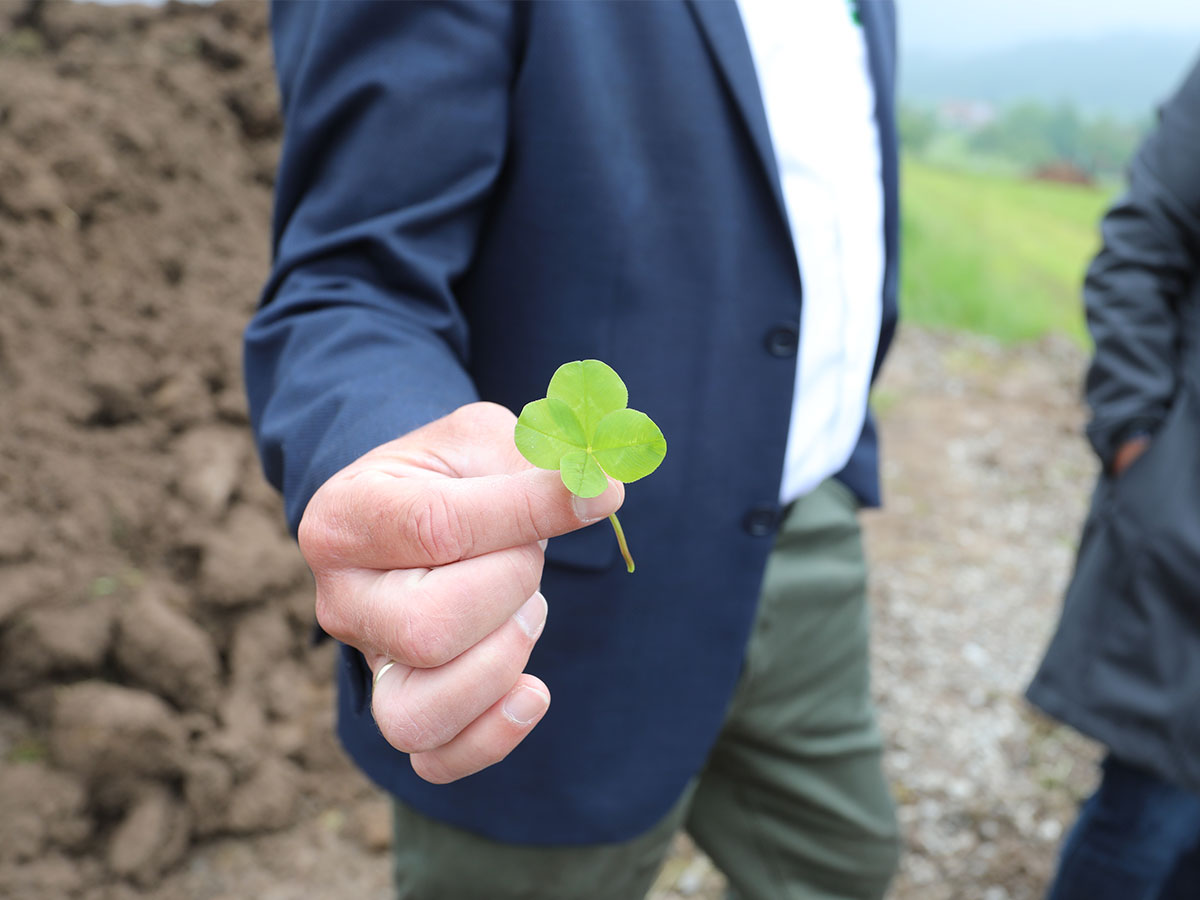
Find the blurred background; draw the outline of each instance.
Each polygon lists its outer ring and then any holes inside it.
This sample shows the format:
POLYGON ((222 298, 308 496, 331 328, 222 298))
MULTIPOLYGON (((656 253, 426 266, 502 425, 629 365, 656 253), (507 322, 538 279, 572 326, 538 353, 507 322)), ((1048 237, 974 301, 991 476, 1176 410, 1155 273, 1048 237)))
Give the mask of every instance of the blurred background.
MULTIPOLYGON (((331 647, 310 648, 311 584, 253 456, 240 377, 240 334, 267 271, 271 192, 280 128, 263 4, 238 2, 128 6, 0 0, 0 897, 16 899, 386 898, 388 891, 389 806, 345 761, 332 735, 331 647)), ((1065 827, 1094 781, 1095 747, 1031 714, 1019 697, 1056 619, 1095 465, 1081 436, 1080 382, 1088 351, 1078 290, 1104 208, 1121 186, 1122 168, 1161 101, 1200 51, 1200 6, 1189 0, 1123 2, 902 0, 903 332, 873 398, 884 429, 887 509, 865 517, 874 581, 875 683, 907 848, 895 900, 1033 900, 1040 897, 1065 827)), ((681 838, 653 897, 721 898, 721 876, 681 838)))
POLYGON ((1200 52, 1200 6, 1181 0, 1152 0, 1136 3, 1049 0, 1035 4, 988 0, 967 4, 941 0, 901 0, 900 128, 905 157, 903 309, 910 322, 968 328, 1008 340, 1060 333, 1083 339, 1084 331, 1078 288, 1082 262, 1096 249, 1096 221, 1119 186, 1125 164, 1153 118, 1157 104, 1175 87, 1200 52))

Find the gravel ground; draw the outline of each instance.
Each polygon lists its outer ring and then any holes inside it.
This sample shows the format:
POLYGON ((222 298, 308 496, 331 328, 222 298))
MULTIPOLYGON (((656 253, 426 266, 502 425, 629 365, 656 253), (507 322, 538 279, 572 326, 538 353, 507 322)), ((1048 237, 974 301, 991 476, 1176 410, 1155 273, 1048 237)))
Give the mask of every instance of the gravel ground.
POLYGON ((1096 465, 1081 435, 1085 413, 1078 388, 1086 358, 1075 346, 1056 340, 1005 350, 985 340, 927 335, 914 330, 905 335, 883 389, 888 510, 867 517, 868 548, 875 567, 875 683, 908 850, 894 893, 895 900, 1024 900, 1041 896, 1063 834, 1073 820, 1076 805, 1094 784, 1096 750, 1090 743, 1032 713, 1021 696, 1057 619, 1096 465))

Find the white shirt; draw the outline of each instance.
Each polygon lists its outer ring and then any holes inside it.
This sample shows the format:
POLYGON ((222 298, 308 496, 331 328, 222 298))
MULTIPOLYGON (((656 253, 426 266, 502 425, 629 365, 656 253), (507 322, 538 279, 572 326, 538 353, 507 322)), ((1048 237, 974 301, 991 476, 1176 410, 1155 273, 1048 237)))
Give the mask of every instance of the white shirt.
POLYGON ((873 88, 864 37, 847 0, 737 0, 757 73, 803 285, 796 381, 780 498, 783 504, 802 496, 845 465, 859 438, 866 412, 871 372, 877 348, 884 267, 883 204, 880 155, 873 88))

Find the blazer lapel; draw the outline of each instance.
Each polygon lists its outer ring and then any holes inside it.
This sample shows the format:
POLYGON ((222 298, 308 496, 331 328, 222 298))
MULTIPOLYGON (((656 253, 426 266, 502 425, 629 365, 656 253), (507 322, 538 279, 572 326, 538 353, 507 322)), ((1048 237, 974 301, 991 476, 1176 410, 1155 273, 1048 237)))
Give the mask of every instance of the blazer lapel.
MULTIPOLYGON (((686 0, 752 141, 763 174, 766 178, 783 226, 790 232, 788 216, 782 193, 775 155, 752 56, 735 0, 686 0)), ((885 297, 894 294, 899 223, 898 208, 898 161, 893 137, 895 132, 893 95, 895 63, 895 10, 891 3, 864 0, 858 4, 866 41, 876 99, 876 118, 881 152, 882 176, 885 202, 884 217, 887 278, 891 283, 885 290, 885 297)))
POLYGON ((790 231, 778 173, 777 165, 753 60, 736 3, 732 0, 688 0, 688 4, 743 121, 747 128, 758 159, 769 186, 784 227, 790 231))
POLYGON ((867 47, 876 105, 876 120, 880 150, 884 199, 884 222, 886 262, 884 298, 895 297, 897 270, 896 264, 899 241, 899 165, 897 144, 895 138, 895 118, 894 95, 896 59, 895 41, 896 33, 895 8, 893 4, 880 2, 860 2, 858 6, 867 47))

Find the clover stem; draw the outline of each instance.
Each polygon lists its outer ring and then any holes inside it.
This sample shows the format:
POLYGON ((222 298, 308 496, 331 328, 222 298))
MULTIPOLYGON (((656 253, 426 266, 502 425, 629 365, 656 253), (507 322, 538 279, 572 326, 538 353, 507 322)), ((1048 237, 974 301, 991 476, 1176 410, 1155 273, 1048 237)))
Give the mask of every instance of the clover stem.
POLYGON ((626 564, 628 573, 632 574, 635 570, 634 562, 630 554, 624 533, 621 525, 615 513, 609 516, 609 519, 612 524, 621 552, 626 564))

